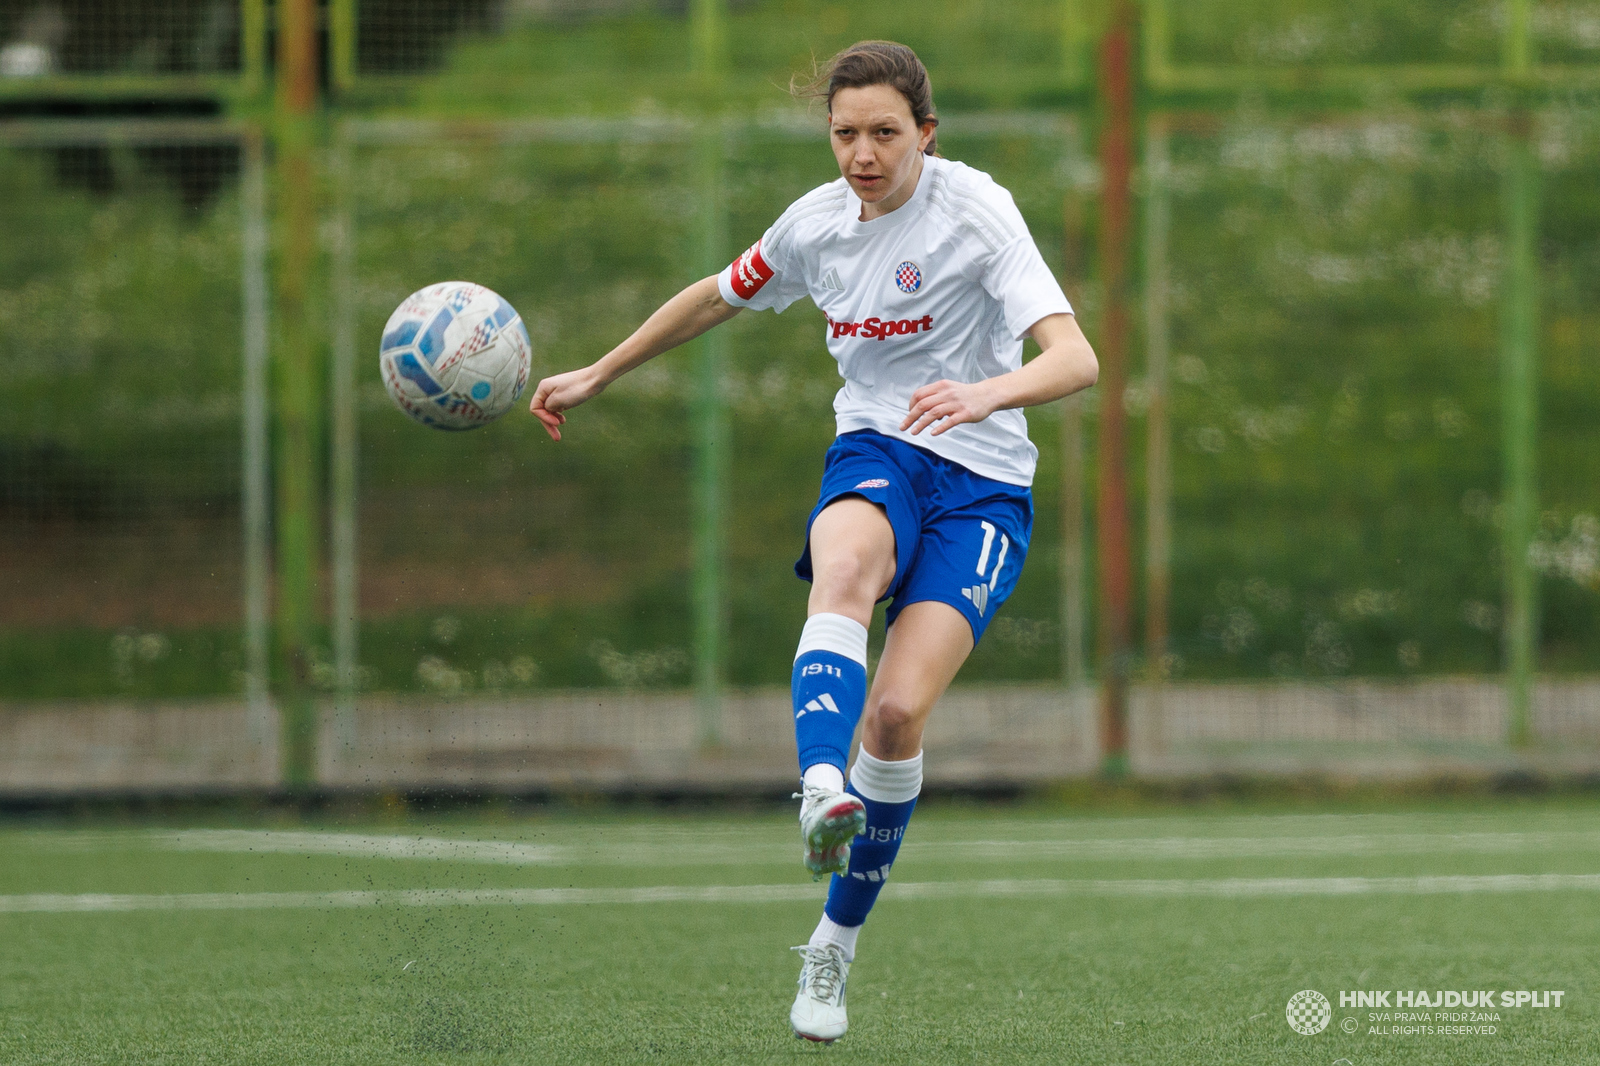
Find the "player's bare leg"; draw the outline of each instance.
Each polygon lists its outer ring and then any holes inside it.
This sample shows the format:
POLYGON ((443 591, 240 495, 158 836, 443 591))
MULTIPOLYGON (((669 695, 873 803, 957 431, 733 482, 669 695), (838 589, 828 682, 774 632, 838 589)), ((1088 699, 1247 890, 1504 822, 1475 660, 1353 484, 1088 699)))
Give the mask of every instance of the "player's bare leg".
POLYGON ((975 645, 969 621, 956 608, 941 602, 925 601, 907 605, 888 632, 886 643, 867 702, 863 720, 862 748, 879 760, 894 761, 911 759, 920 753, 923 730, 939 698, 944 694, 975 645))
POLYGON ((827 505, 812 523, 810 538, 813 574, 807 614, 836 613, 853 619, 864 627, 870 623, 874 607, 893 579, 896 566, 896 547, 892 528, 881 507, 859 496, 845 496, 827 505))

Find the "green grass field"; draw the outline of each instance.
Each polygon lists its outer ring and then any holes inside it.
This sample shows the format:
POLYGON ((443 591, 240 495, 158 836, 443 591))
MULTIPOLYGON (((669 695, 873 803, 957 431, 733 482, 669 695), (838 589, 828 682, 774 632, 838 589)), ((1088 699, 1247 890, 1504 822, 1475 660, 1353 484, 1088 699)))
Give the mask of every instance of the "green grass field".
POLYGON ((851 1033, 826 1049, 794 1040, 785 1024, 798 961, 787 949, 807 939, 822 893, 800 873, 791 820, 784 812, 482 814, 336 824, 10 823, 0 831, 0 1063, 760 1063, 812 1058, 880 1063, 1295 1064, 1600 1062, 1600 802, 1579 800, 1394 808, 1385 813, 1157 812, 1087 815, 1056 807, 977 807, 930 799, 914 823, 890 886, 864 932, 849 988, 851 1033), (1494 1034, 1374 1034, 1368 1011, 1339 1007, 1340 990, 1482 990, 1563 990, 1560 1008, 1495 1008, 1494 1034), (1332 1025, 1302 1037, 1284 1019, 1289 997, 1312 988, 1333 999, 1332 1025))

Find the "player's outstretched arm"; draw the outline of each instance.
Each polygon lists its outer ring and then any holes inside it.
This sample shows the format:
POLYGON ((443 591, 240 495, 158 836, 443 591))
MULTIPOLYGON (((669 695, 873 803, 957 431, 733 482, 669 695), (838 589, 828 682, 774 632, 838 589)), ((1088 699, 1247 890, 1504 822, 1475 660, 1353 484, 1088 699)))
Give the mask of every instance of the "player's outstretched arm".
POLYGON ((590 399, 619 377, 657 355, 683 344, 736 315, 741 309, 727 303, 720 295, 717 278, 714 274, 687 287, 660 308, 628 338, 590 366, 543 379, 536 388, 530 404, 530 412, 540 419, 552 439, 559 441, 561 437, 559 427, 567 421, 564 412, 590 399))
POLYGON ((995 411, 1047 403, 1092 386, 1098 379, 1098 362, 1074 315, 1060 312, 1041 319, 1029 331, 1042 353, 1015 371, 979 382, 965 383, 944 380, 921 387, 913 394, 909 411, 900 428, 916 434, 929 427, 934 427, 931 435, 939 435, 956 425, 982 421, 995 411))

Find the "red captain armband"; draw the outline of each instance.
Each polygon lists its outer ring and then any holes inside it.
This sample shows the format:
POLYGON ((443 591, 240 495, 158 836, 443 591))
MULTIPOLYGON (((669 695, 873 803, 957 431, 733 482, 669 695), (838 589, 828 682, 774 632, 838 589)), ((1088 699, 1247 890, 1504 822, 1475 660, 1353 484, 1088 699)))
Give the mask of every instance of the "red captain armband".
POLYGON ((731 283, 733 291, 742 299, 749 300, 773 277, 774 272, 761 256, 760 239, 733 262, 731 269, 731 283))

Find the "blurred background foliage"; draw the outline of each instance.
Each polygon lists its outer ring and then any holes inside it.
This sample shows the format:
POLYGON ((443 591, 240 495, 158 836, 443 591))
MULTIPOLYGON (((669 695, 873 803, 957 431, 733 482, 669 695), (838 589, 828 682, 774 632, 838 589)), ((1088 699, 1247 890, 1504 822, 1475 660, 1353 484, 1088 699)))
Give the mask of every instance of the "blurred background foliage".
MULTIPOLYGON (((1170 145, 1174 557, 1170 672, 1180 678, 1415 676, 1501 669, 1501 407, 1497 345, 1504 141, 1494 98, 1405 105, 1375 87, 1373 100, 1347 113, 1291 114, 1252 100, 1175 116, 1170 145)), ((686 685, 690 678, 691 362, 680 352, 638 371, 574 416, 561 446, 518 412, 472 435, 425 432, 390 407, 375 373, 377 330, 400 298, 430 281, 465 276, 502 292, 527 319, 538 376, 593 360, 693 276, 699 193, 689 139, 506 143, 486 136, 415 140, 351 150, 360 383, 361 684, 369 690, 455 692, 686 685)), ((239 158, 232 145, 153 149, 60 147, 0 153, 0 234, 0 353, 9 386, 0 395, 0 698, 209 696, 239 691, 239 158)), ((1081 3, 1083 33, 1064 32, 1059 3, 824 4, 774 0, 732 6, 726 108, 817 123, 813 140, 750 126, 728 136, 723 175, 731 257, 802 192, 835 176, 817 109, 799 109, 786 92, 790 77, 856 38, 888 36, 915 46, 933 73, 943 153, 990 172, 1012 193, 1095 338, 1097 297, 1088 274, 1094 176, 1080 74, 1098 4, 1081 3)), ((345 105, 366 114, 481 118, 685 114, 706 103, 688 69, 689 29, 682 5, 531 0, 435 3, 363 2, 357 87, 345 105)), ((1541 183, 1540 589, 1541 669, 1600 670, 1600 119, 1579 99, 1536 115, 1541 183)), ((729 683, 784 684, 805 598, 791 568, 829 439, 836 371, 823 346, 821 315, 805 301, 783 315, 742 315, 727 328, 732 467, 728 503, 729 683)), ((1501 4, 1200 0, 1171 6, 1174 57, 1182 62, 1257 65, 1497 62, 1501 4)), ((1028 412, 1040 457, 1034 546, 1018 590, 961 676, 964 681, 1045 680, 1060 677, 1060 408, 1028 412)), ((1600 59, 1600 4, 1538 4, 1533 32, 1543 57, 1568 63, 1600 59)), ((129 0, 177 38, 207 27, 202 8, 129 0)), ((1136 360, 1131 388, 1133 499, 1141 501, 1145 386, 1136 360)), ((22 39, 36 5, 0 2, 0 41, 22 39)), ((1084 398, 1092 501, 1095 392, 1084 398)), ((312 679, 331 688, 333 668, 319 652, 312 679)), ((232 37, 207 63, 238 63, 232 37)))

